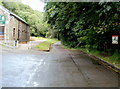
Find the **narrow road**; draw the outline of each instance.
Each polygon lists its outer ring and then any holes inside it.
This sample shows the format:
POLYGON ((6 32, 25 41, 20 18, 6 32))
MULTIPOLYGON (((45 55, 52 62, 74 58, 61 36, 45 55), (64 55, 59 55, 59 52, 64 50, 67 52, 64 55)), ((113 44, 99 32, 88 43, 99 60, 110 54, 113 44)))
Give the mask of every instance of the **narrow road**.
POLYGON ((58 44, 54 44, 53 47, 50 52, 44 52, 30 49, 28 50, 13 50, 3 49, 2 52, 3 70, 3 74, 2 81, 3 87, 118 87, 118 75, 115 73, 111 71, 104 68, 103 66, 99 65, 93 64, 90 58, 84 54, 80 52, 76 51, 72 51, 64 49, 60 46, 60 43, 56 43, 58 44))

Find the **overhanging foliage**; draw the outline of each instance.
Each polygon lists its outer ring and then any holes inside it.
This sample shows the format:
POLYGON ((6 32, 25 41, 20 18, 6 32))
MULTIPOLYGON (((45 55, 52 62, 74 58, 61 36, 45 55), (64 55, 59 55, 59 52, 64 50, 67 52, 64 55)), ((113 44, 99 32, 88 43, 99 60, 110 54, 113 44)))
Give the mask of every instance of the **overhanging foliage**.
POLYGON ((86 47, 90 49, 92 48, 102 50, 104 49, 104 44, 107 43, 107 48, 110 49, 111 49, 111 36, 113 31, 120 31, 120 3, 118 2, 48 2, 46 6, 46 19, 48 24, 50 24, 51 28, 56 36, 56 37, 60 37, 61 40, 63 44, 68 46, 70 47, 74 47, 79 46, 86 47))

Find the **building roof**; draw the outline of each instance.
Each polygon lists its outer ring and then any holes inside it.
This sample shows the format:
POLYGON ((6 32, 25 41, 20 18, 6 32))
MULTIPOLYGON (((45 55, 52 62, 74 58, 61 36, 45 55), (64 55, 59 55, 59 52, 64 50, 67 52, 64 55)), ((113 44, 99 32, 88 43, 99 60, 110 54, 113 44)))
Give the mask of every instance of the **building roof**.
POLYGON ((0 5, 0 9, 4 10, 5 12, 10 14, 11 15, 15 17, 26 24, 29 25, 27 22, 17 15, 12 12, 6 8, 0 5))

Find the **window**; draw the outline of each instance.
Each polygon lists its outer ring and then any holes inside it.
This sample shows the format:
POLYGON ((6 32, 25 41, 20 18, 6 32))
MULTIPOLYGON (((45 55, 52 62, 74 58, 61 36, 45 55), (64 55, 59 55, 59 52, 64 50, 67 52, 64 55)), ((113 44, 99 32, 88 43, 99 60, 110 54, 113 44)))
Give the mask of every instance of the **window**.
POLYGON ((13 39, 15 39, 15 28, 13 28, 13 39))

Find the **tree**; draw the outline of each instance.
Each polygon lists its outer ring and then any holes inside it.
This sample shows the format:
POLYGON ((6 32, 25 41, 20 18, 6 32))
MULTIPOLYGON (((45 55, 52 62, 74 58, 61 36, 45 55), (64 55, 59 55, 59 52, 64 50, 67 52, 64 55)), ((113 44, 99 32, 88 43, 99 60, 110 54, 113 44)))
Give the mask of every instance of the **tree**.
MULTIPOLYGON (((109 44, 111 44, 111 31, 116 30, 120 30, 120 25, 118 25, 120 22, 120 7, 120 3, 114 2, 102 2, 98 3, 94 2, 48 2, 45 8, 46 14, 46 20, 48 24, 49 24, 53 31, 56 36, 54 37, 59 37, 57 36, 58 34, 63 44, 68 46, 70 47, 74 47, 79 46, 86 47, 90 49, 92 48, 102 50, 104 49, 104 43, 106 42, 109 44), (114 24, 117 23, 117 25, 114 24)), ((110 49, 110 45, 108 45, 109 47, 110 49)))

